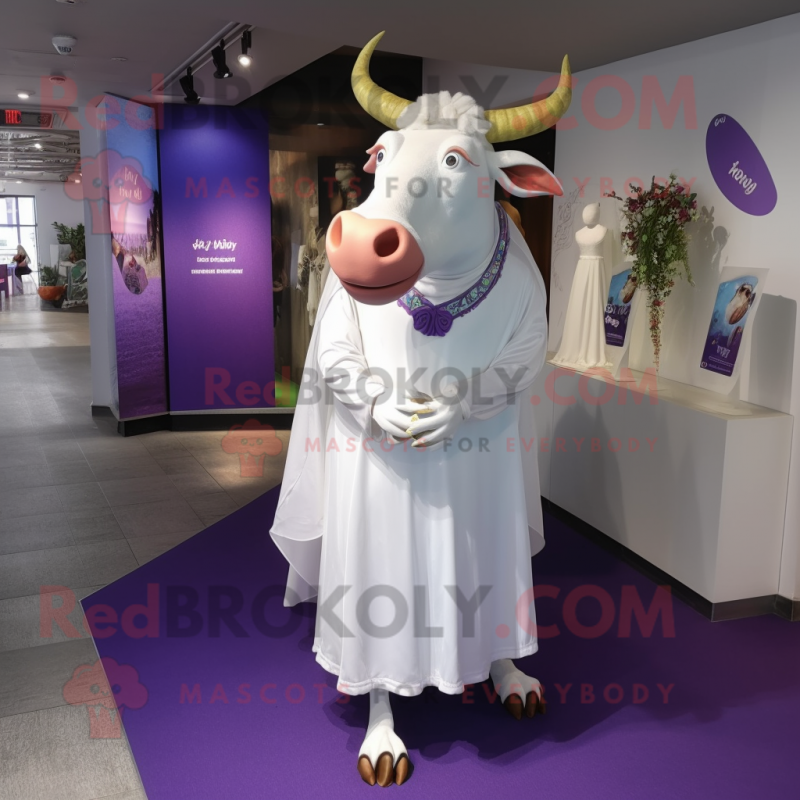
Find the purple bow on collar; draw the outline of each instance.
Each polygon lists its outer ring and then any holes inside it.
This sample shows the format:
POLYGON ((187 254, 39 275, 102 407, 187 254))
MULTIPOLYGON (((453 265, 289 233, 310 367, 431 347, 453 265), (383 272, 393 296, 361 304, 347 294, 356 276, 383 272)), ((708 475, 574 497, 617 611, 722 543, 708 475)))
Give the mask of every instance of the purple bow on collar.
POLYGON ((411 314, 413 319, 414 329, 427 336, 445 336, 451 327, 453 322, 453 317, 445 308, 435 306, 426 298, 421 298, 422 304, 411 310, 411 314))

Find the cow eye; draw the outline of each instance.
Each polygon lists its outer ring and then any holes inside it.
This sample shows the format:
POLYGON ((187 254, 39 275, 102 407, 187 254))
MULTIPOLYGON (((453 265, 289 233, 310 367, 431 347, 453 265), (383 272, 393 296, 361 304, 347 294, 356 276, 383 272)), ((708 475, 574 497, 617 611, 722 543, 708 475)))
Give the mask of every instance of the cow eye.
POLYGON ((452 169, 458 166, 460 162, 460 157, 456 154, 451 152, 447 154, 444 160, 445 167, 452 169))
POLYGON ((376 160, 379 164, 380 163, 384 160, 385 152, 382 148, 376 155, 376 160))

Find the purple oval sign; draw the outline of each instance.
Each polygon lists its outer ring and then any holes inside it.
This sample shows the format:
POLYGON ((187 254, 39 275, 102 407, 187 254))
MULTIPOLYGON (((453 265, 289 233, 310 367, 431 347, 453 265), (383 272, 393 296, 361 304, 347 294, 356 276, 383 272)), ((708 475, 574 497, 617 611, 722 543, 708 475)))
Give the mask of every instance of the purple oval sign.
POLYGON ((715 182, 725 197, 739 209, 751 215, 762 216, 772 212, 777 202, 777 190, 768 168, 756 145, 739 123, 730 116, 721 114, 716 116, 709 125, 706 138, 706 150, 709 167, 715 182))

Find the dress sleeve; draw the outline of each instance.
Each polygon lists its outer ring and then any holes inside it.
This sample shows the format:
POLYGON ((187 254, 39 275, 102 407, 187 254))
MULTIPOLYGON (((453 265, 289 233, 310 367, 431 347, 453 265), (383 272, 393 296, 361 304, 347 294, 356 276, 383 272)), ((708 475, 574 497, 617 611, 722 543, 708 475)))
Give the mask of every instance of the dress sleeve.
POLYGON ((520 400, 523 392, 532 386, 545 361, 547 344, 547 326, 544 285, 540 280, 534 280, 526 298, 523 302, 518 325, 510 338, 486 370, 453 386, 450 391, 458 391, 464 419, 473 418, 483 420, 493 417, 520 400))
POLYGON ((386 390, 385 384, 377 377, 371 375, 363 350, 361 335, 353 305, 345 291, 341 289, 331 300, 322 317, 316 324, 320 326, 319 337, 318 363, 322 378, 332 393, 338 410, 355 423, 358 429, 371 435, 375 432, 371 412, 374 399, 386 390))

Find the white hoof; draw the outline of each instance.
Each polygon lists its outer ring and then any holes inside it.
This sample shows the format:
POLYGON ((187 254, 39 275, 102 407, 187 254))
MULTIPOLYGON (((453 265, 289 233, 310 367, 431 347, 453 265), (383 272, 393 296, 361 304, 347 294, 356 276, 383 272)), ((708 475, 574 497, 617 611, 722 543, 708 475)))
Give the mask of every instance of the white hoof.
POLYGON ((490 674, 494 684, 495 690, 504 706, 515 718, 521 719, 523 715, 530 717, 536 716, 537 711, 545 714, 546 707, 543 701, 543 689, 539 681, 518 670, 510 659, 503 659, 492 663, 490 674))
POLYGON ((389 786, 393 781, 400 785, 405 781, 408 775, 408 755, 404 743, 389 725, 379 725, 372 730, 368 732, 359 752, 358 766, 359 772, 364 780, 371 785, 378 783, 381 787, 389 786))

